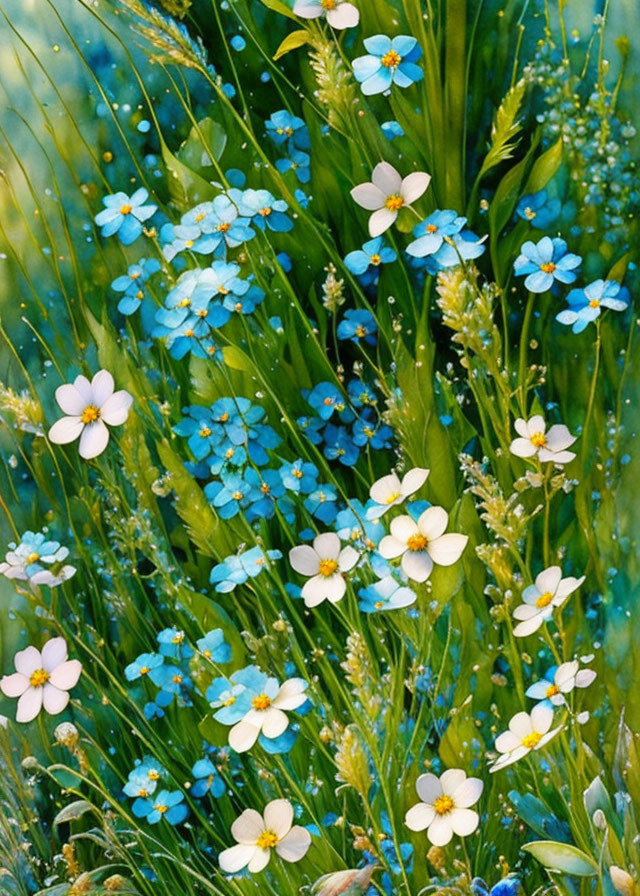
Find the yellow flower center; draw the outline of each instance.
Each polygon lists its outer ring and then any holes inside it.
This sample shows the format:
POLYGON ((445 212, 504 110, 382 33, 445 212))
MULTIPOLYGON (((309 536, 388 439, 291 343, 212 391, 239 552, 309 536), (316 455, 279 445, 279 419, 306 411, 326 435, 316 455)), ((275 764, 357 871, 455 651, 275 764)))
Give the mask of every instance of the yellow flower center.
POLYGON ((243 497, 243 493, 240 491, 234 491, 232 494, 233 499, 237 501, 241 500, 243 497))
POLYGON ((220 287, 219 285, 217 292, 221 295, 227 295, 229 294, 229 290, 225 287, 221 285, 220 287))
POLYGON ((191 302, 190 298, 184 298, 178 303, 177 307, 189 307, 191 303, 191 302))
POLYGON ((187 329, 184 334, 184 336, 190 338, 194 336, 194 332, 193 329, 187 329))
POLYGON ((205 426, 204 426, 200 429, 199 434, 202 438, 206 438, 210 436, 212 431, 209 427, 205 426))
POLYGON ((178 684, 182 683, 183 679, 183 675, 177 674, 172 677, 172 681, 177 684, 178 684))
POLYGON ((205 649, 202 654, 205 658, 210 659, 212 655, 212 653, 210 650, 206 649, 205 649))
POLYGON ((355 335, 360 338, 364 337, 368 334, 366 330, 362 325, 358 325, 356 328, 355 335))
POLYGON ((35 688, 42 687, 46 684, 49 679, 49 673, 45 670, 41 668, 34 671, 31 675, 29 681, 30 685, 35 688))
POLYGON ((146 788, 142 787, 138 790, 137 796, 141 798, 145 798, 148 796, 148 792, 146 788))
POLYGON ((208 310, 206 309, 202 309, 197 312, 197 316, 201 318, 205 318, 208 314, 208 310))
POLYGON ((376 266, 380 265, 381 261, 381 257, 379 254, 375 253, 374 254, 370 256, 370 263, 375 266, 376 266))
POLYGON ((536 607, 543 608, 547 606, 552 602, 553 598, 553 594, 550 592, 544 592, 536 601, 536 607))
POLYGON ((253 708, 259 711, 263 711, 269 708, 271 704, 271 700, 266 694, 262 693, 252 699, 253 708))
POLYGON ((552 262, 547 262, 542 264, 541 264, 540 268, 543 272, 548 273, 553 273, 556 269, 556 265, 552 262))
POLYGON ((206 217, 206 213, 200 212, 202 213, 198 213, 195 217, 194 220, 196 223, 201 221, 202 220, 206 217))
POLYGON ((600 300, 598 299, 591 299, 589 302, 589 307, 594 308, 598 308, 600 305, 600 300))
POLYGON ((266 830, 261 833, 256 841, 256 846, 261 849, 269 849, 275 847, 279 841, 278 836, 272 830, 266 830))
POLYGON ((139 671, 141 675, 148 674, 148 673, 150 670, 151 669, 147 666, 143 666, 141 667, 140 667, 139 671))
POLYGON ((321 0, 321 4, 323 8, 327 10, 331 10, 335 8, 337 4, 337 0, 321 0))
POLYGON ((410 551, 416 551, 414 552, 422 551, 425 549, 428 543, 428 539, 424 535, 417 533, 409 537, 407 541, 407 546, 410 551))
POLYGON ((122 215, 126 215, 130 213, 132 210, 132 206, 129 204, 124 203, 120 208, 120 212, 122 215))
POLYGON ((291 474, 296 478, 300 479, 304 476, 302 471, 298 469, 294 469, 291 474))
POLYGON ((259 208, 258 214, 263 217, 267 217, 272 213, 272 209, 269 207, 264 207, 260 209, 259 208))
POLYGON ((387 496, 386 501, 387 504, 391 504, 395 502, 400 496, 400 492, 396 491, 394 491, 387 496))
POLYGON ((151 768, 150 770, 149 768, 147 775, 150 780, 155 781, 160 779, 160 773, 155 769, 151 768))
POLYGON ((225 453, 225 457, 226 459, 230 459, 234 456, 235 452, 236 451, 232 448, 228 448, 225 453))
POLYGON ((538 432, 533 434, 530 438, 530 440, 535 447, 539 448, 543 447, 546 443, 546 435, 542 432, 538 432))
POLYGON ((428 224, 426 227, 426 232, 431 234, 437 232, 437 226, 433 224, 428 224))
POLYGON ((545 697, 549 698, 555 696, 559 693, 559 689, 554 683, 547 688, 545 693, 545 697))
POLYGON ((189 239, 185 241, 185 246, 186 248, 190 248, 194 245, 194 241, 189 239))
POLYGON ((403 58, 394 50, 390 50, 382 56, 381 61, 382 66, 389 68, 394 68, 398 66, 403 58))
POLYGON ((264 494, 268 494, 270 490, 269 485, 265 482, 263 482, 260 487, 261 492, 264 494))
POLYGON ((319 574, 325 577, 328 577, 334 574, 338 567, 338 562, 334 559, 325 559, 320 561, 319 566, 319 574))
POLYGON ((536 212, 532 210, 529 206, 524 209, 524 214, 527 219, 531 220, 535 219, 536 215, 536 212))
POLYGON ((241 302, 237 302, 234 307, 237 312, 241 312, 243 308, 243 304, 241 302))
POLYGON ((532 750, 540 741, 542 737, 542 734, 536 731, 534 731, 522 738, 522 746, 532 750))
POLYGON ((229 222, 222 222, 216 228, 218 232, 222 232, 222 233, 226 232, 230 229, 231 225, 229 222))
POLYGON ((230 706, 234 704, 236 699, 236 697, 232 695, 226 699, 223 703, 223 706, 230 706))
POLYGON ((38 561, 40 556, 37 552, 31 552, 27 557, 27 564, 32 564, 38 561))
POLYGON ((168 806, 163 804, 154 804, 154 809, 161 814, 165 814, 168 810, 168 806))
POLYGON ((386 208, 392 211, 397 211, 401 209, 404 205, 404 201, 403 197, 398 194, 393 194, 388 196, 385 202, 386 208))
POLYGON ((374 605, 375 608, 377 609, 381 609, 384 605, 385 604, 381 601, 377 601, 374 605))
POLYGON ((446 795, 440 795, 434 802, 433 807, 436 813, 440 815, 444 815, 450 812, 454 807, 454 803, 451 797, 446 795))
POLYGON ((224 423, 228 421, 229 417, 229 416, 228 412, 224 412, 218 417, 218 422, 224 423))
POLYGON ((100 413, 99 409, 94 405, 88 405, 82 413, 81 418, 83 424, 90 424, 95 422, 99 419, 100 413))

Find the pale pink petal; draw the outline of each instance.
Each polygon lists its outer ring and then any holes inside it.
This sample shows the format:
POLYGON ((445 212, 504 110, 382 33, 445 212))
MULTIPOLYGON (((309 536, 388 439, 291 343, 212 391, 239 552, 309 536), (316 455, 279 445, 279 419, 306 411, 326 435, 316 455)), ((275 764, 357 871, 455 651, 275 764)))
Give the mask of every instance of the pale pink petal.
POLYGON ((103 421, 99 419, 93 423, 86 425, 83 430, 80 440, 79 451, 80 456, 86 459, 91 459, 100 455, 106 449, 109 439, 109 432, 103 421))
POLYGON ((56 637, 47 641, 43 647, 42 652, 42 667, 49 673, 67 659, 67 645, 65 639, 61 637, 56 637))
POLYGON ((46 683, 43 688, 43 703, 45 711, 51 715, 56 715, 63 711, 66 707, 70 699, 69 694, 66 690, 61 690, 49 683, 46 683))
POLYGON ((49 679, 52 685, 62 690, 71 690, 77 683, 82 671, 82 665, 79 660, 74 659, 61 664, 52 671, 49 679))
POLYGON ((40 652, 34 646, 30 646, 16 653, 14 659, 14 664, 16 671, 29 678, 34 671, 42 668, 42 658, 40 652))
POLYGON ((31 722, 38 714, 42 706, 43 691, 42 687, 35 688, 30 686, 20 697, 17 704, 16 721, 23 723, 31 722))
POLYGON ((29 686, 29 678, 20 673, 16 673, 3 676, 0 680, 0 689, 5 696, 11 698, 15 698, 20 696, 26 691, 29 686))

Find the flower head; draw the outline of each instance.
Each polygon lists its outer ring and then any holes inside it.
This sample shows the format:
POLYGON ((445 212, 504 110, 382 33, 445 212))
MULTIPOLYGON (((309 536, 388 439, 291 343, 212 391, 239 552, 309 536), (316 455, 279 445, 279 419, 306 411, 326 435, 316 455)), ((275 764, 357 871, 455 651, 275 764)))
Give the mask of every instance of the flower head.
POLYGON ((0 690, 9 698, 18 698, 16 721, 23 723, 33 720, 43 707, 48 714, 57 715, 65 709, 69 701, 69 692, 78 682, 82 669, 81 663, 77 660, 68 660, 67 646, 64 638, 58 637, 46 642, 41 652, 32 645, 17 653, 14 658, 15 673, 3 676, 0 680, 0 690))
POLYGON ((405 499, 420 489, 425 482, 430 471, 424 468, 415 467, 410 470, 400 479, 395 471, 377 480, 371 487, 369 493, 370 497, 378 506, 371 507, 367 512, 367 519, 376 519, 382 516, 392 507, 403 503, 405 499))
POLYGON ((274 740, 282 736, 289 726, 287 712, 299 709, 308 699, 306 695, 307 682, 299 678, 288 679, 280 686, 277 680, 262 673, 254 666, 231 676, 233 681, 242 685, 247 691, 242 706, 248 706, 247 710, 229 733, 229 745, 239 753, 249 751, 261 734, 268 740, 274 740))
POLYGON ((95 223, 102 228, 101 235, 107 237, 117 234, 120 241, 123 245, 129 245, 135 241, 142 232, 142 223, 152 216, 158 208, 155 204, 144 205, 149 195, 148 191, 141 187, 130 196, 121 192, 103 197, 104 209, 95 216, 95 223))
POLYGON ((550 731, 553 720, 553 709, 539 703, 530 714, 526 712, 519 712, 509 721, 509 730, 502 733, 496 738, 495 747, 501 755, 490 768, 490 772, 494 772, 516 762, 533 750, 538 750, 543 747, 561 730, 559 726, 550 731))
POLYGON ((449 566, 454 564, 460 557, 468 541, 468 536, 454 533, 444 534, 448 523, 448 515, 442 507, 431 506, 422 513, 416 522, 408 514, 394 518, 390 525, 390 533, 381 540, 378 550, 383 558, 388 559, 402 557, 401 566, 408 577, 414 581, 423 582, 429 578, 434 565, 449 566))
POLYGON ((364 45, 369 54, 353 60, 353 71, 357 81, 361 82, 363 95, 373 95, 382 93, 390 88, 393 84, 405 89, 425 77, 422 69, 415 64, 422 54, 422 50, 414 37, 407 35, 398 35, 392 39, 386 35, 378 34, 364 40, 364 45))
POLYGON ((597 675, 593 669, 581 669, 578 659, 563 663, 557 667, 552 667, 544 678, 531 685, 526 691, 526 695, 546 705, 553 706, 566 705, 566 699, 565 695, 571 692, 576 688, 586 688, 594 681, 597 675))
POLYGON ((101 454, 107 446, 109 438, 108 426, 117 426, 126 422, 133 398, 125 389, 114 392, 114 381, 112 375, 103 369, 96 373, 91 381, 79 374, 72 384, 65 384, 57 388, 55 394, 56 400, 62 411, 67 415, 56 422, 50 429, 48 435, 50 441, 56 444, 67 444, 80 438, 79 455, 86 459, 92 459, 101 454))
POLYGON ((343 574, 353 568, 358 560, 358 552, 352 547, 347 545, 342 549, 340 539, 335 533, 327 532, 319 535, 313 540, 313 545, 298 545, 289 551, 289 560, 295 571, 309 578, 302 589, 302 596, 307 607, 315 607, 326 599, 335 603, 342 599, 346 590, 346 584, 343 574))
POLYGON ((598 279, 582 289, 575 289, 570 291, 567 297, 567 301, 570 307, 556 315, 556 320, 563 324, 572 326, 572 331, 577 334, 583 331, 589 323, 596 320, 604 309, 608 308, 616 311, 623 311, 628 307, 630 299, 629 291, 616 281, 598 279))
POLYGON ((558 465, 562 465, 570 462, 576 457, 575 453, 567 450, 576 440, 565 425, 561 424, 552 425, 547 432, 545 420, 541 415, 534 415, 528 421, 518 417, 514 425, 519 437, 511 442, 510 451, 516 456, 526 458, 537 456, 540 462, 552 462, 558 465))
POLYGON ((424 172, 413 172, 403 178, 393 166, 386 162, 380 162, 373 169, 371 182, 361 184, 351 189, 351 196, 358 205, 365 209, 373 212, 369 220, 369 232, 372 237, 378 237, 388 229, 396 220, 401 209, 409 206, 423 195, 427 189, 431 179, 430 175, 424 172))
POLYGON ((555 281, 565 284, 573 283, 577 277, 577 269, 582 261, 580 256, 567 252, 567 243, 562 239, 545 236, 537 244, 530 241, 525 242, 521 248, 521 252, 514 264, 515 275, 526 276, 524 283, 526 289, 534 293, 543 293, 550 289, 555 281))
POLYGON ((246 867, 251 874, 262 871, 269 863, 272 848, 280 858, 288 862, 296 862, 303 858, 311 844, 311 837, 307 829, 293 824, 294 811, 292 804, 287 799, 276 799, 267 804, 262 815, 254 809, 246 809, 231 826, 231 833, 237 845, 222 851, 219 856, 219 864, 222 871, 228 874, 234 874, 246 867))
POLYGON ((523 603, 514 608, 513 617, 520 622, 514 627, 514 636, 519 637, 524 637, 536 632, 541 625, 552 617, 554 609, 561 606, 570 594, 577 590, 584 581, 584 575, 578 579, 574 577, 562 578, 561 568, 557 566, 552 566, 539 573, 533 584, 524 589, 522 595, 523 603))
POLYGON ((75 567, 67 564, 52 571, 70 554, 67 548, 52 540, 43 532, 36 533, 26 530, 18 544, 13 542, 8 545, 10 549, 5 556, 5 561, 0 564, 0 573, 8 578, 28 582, 33 585, 46 585, 52 588, 72 577, 76 571, 75 567))
POLYGON ((417 598, 415 592, 407 586, 403 586, 392 576, 386 576, 373 584, 359 591, 359 608, 366 613, 373 613, 395 609, 404 608, 413 604, 417 598))
POLYGON ((296 0, 293 9, 293 13, 303 18, 312 19, 325 16, 328 24, 337 30, 341 30, 356 26, 359 21, 359 10, 347 0, 296 0))
POLYGON ((479 822, 478 813, 470 808, 481 797, 484 782, 474 777, 468 778, 462 769, 448 769, 439 778, 431 773, 421 775, 416 782, 416 789, 421 801, 408 810, 405 817, 405 823, 412 831, 421 831, 427 828, 427 836, 434 846, 443 846, 450 842, 454 833, 460 836, 467 836, 475 831, 479 822))

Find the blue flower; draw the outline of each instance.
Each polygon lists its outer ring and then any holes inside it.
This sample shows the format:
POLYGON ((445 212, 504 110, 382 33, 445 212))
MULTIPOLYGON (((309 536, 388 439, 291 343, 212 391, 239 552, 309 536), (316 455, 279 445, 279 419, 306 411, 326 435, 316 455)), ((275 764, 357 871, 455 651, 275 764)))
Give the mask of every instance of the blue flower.
POLYGON ((173 428, 173 432, 179 435, 188 437, 188 444, 191 451, 197 460, 202 460, 212 454, 214 449, 224 437, 225 433, 223 426, 215 421, 211 409, 200 406, 195 406, 184 409, 187 415, 173 428))
MULTIPOLYGON (((221 247, 222 237, 216 233, 203 234, 201 227, 196 225, 174 225, 168 222, 160 230, 159 237, 162 247, 163 256, 168 261, 172 261, 180 252, 189 251, 204 255, 212 254, 221 247)), ((222 253, 225 247, 222 245, 222 253)), ((216 254, 220 254, 219 250, 216 254)))
POLYGON ((160 262, 156 259, 141 258, 136 264, 129 266, 126 275, 122 275, 114 280, 111 284, 111 288, 118 292, 124 293, 117 306, 120 313, 127 315, 134 313, 139 307, 146 296, 143 287, 150 277, 161 268, 160 262))
POLYGON ((547 228, 552 222, 558 218, 561 210, 561 202, 559 198, 549 199, 546 190, 542 190, 534 194, 530 194, 521 198, 516 208, 516 214, 522 219, 529 222, 533 227, 543 230, 547 228))
POLYGON ((362 338, 368 345, 376 345, 377 322, 371 313, 365 309, 350 309, 345 312, 344 317, 337 329, 337 335, 339 339, 348 339, 358 344, 362 338))
POLYGON ((356 446, 361 447, 368 445, 374 450, 378 450, 391 447, 390 439, 394 436, 391 428, 386 425, 381 425, 370 418, 371 412, 367 415, 364 415, 354 422, 352 430, 353 441, 356 446))
POLYGON ((232 295, 226 295, 223 301, 223 305, 228 311, 240 314, 250 314, 254 312, 256 308, 265 298, 265 294, 263 290, 257 286, 252 284, 247 292, 240 299, 232 295))
POLYGON ((298 150, 294 150, 289 158, 280 159, 276 161, 276 169, 283 174, 291 170, 295 172, 296 176, 300 183, 308 183, 310 179, 310 156, 305 152, 298 150))
POLYGON ((192 773, 195 779, 190 791, 191 795, 196 798, 200 798, 204 796, 208 793, 217 798, 221 797, 225 792, 225 784, 213 762, 207 757, 196 762, 192 769, 192 773))
POLYGON ((242 475, 234 473, 226 476, 224 482, 214 481, 205 486, 204 493, 206 498, 216 509, 221 519, 229 519, 235 516, 249 504, 249 494, 252 487, 250 483, 244 479, 242 475))
MULTIPOLYGON (((172 665, 164 665, 150 670, 149 677, 166 697, 171 697, 180 693, 191 685, 191 679, 187 678, 179 667, 172 665)), ((169 699, 165 700, 160 699, 160 706, 166 706, 171 702, 169 699)))
POLYGON ((413 36, 401 35, 393 38, 380 34, 364 39, 364 45, 369 55, 356 58, 353 62, 353 71, 357 80, 362 83, 362 92, 366 95, 374 95, 388 90, 392 84, 405 88, 422 79, 424 75, 422 69, 414 63, 422 56, 422 50, 413 36))
POLYGON ((232 248, 252 239, 255 235, 248 219, 240 216, 237 207, 228 196, 220 195, 212 201, 210 211, 202 221, 201 225, 203 233, 211 236, 216 245, 223 243, 232 248))
POLYGON ((134 814, 139 818, 145 818, 149 824, 155 824, 164 818, 170 825, 176 825, 185 820, 188 814, 188 809, 184 802, 184 795, 179 791, 173 791, 161 790, 155 795, 153 800, 145 799, 137 799, 132 806, 134 814))
POLYGON ((95 223, 102 228, 101 235, 107 237, 117 234, 120 241, 123 245, 129 245, 135 241, 142 232, 142 223, 150 218, 158 208, 155 204, 144 205, 149 195, 148 191, 141 187, 129 197, 124 191, 103 197, 103 205, 106 207, 95 216, 95 223))
POLYGON ((405 132, 399 123, 393 119, 382 123, 381 128, 386 138, 390 141, 400 137, 404 136, 405 132))
POLYGON ((412 605, 417 599, 414 591, 408 587, 401 585, 393 576, 387 576, 375 583, 359 591, 359 608, 366 613, 371 613, 402 608, 412 605))
POLYGON ((349 398, 353 406, 357 408, 365 406, 372 407, 376 405, 378 400, 371 387, 361 380, 355 379, 350 381, 347 387, 349 398))
POLYGON ((327 382, 322 382, 317 385, 305 396, 308 403, 317 413, 320 418, 325 421, 330 419, 335 410, 339 413, 345 411, 347 407, 346 402, 339 388, 331 383, 327 382))
POLYGON ((308 440, 315 445, 320 445, 322 442, 322 431, 324 424, 324 420, 320 418, 310 417, 297 417, 296 422, 300 428, 305 434, 308 440))
POLYGON ((326 525, 331 525, 335 520, 338 510, 338 503, 337 492, 334 486, 330 484, 322 484, 304 500, 304 508, 313 516, 326 525))
POLYGON ((391 247, 385 246, 383 237, 378 237, 364 243, 361 249, 352 251, 345 257, 344 261, 347 268, 350 272, 358 276, 362 276, 373 268, 377 272, 381 264, 394 262, 397 258, 396 252, 391 247))
MULTIPOLYGON (((55 577, 46 567, 63 561, 68 557, 69 552, 67 548, 61 546, 59 542, 50 540, 44 532, 36 533, 28 529, 22 536, 19 543, 10 542, 8 546, 10 550, 7 552, 4 563, 0 564, 0 573, 11 579, 24 580, 32 580, 36 585, 40 581, 45 584, 52 584, 55 577)), ((70 566, 66 568, 68 578, 76 570, 70 566)))
POLYGON ((231 647, 226 643, 222 629, 215 629, 208 632, 196 642, 198 649, 203 657, 214 663, 225 663, 230 661, 232 654, 231 647))
POLYGON ((358 499, 352 499, 348 507, 337 514, 335 521, 335 531, 342 540, 355 544, 358 548, 370 550, 374 549, 386 533, 384 525, 379 520, 368 520, 366 516, 368 506, 374 502, 368 502, 366 508, 358 499))
POLYGON ((143 653, 134 660, 131 664, 127 665, 124 671, 126 679, 131 682, 149 674, 153 670, 162 666, 164 662, 164 658, 162 655, 153 653, 143 653))
POLYGON ((565 284, 573 283, 577 278, 577 270, 582 260, 580 256, 567 252, 567 243, 562 239, 545 236, 537 244, 530 241, 525 242, 521 248, 521 252, 514 264, 515 275, 526 276, 524 283, 526 289, 534 293, 543 293, 550 289, 555 281, 565 284))
POLYGON ((153 794, 157 787, 157 781, 149 779, 146 769, 138 767, 129 773, 127 782, 123 788, 123 792, 128 796, 132 798, 139 798, 143 799, 153 794))
POLYGON ((414 228, 413 235, 417 238, 408 245, 406 250, 409 255, 417 258, 421 258, 434 255, 442 246, 445 239, 459 233, 466 223, 467 218, 459 216, 455 210, 447 209, 443 210, 437 210, 414 228))
POLYGON ((173 627, 167 628, 160 632, 157 637, 160 653, 164 656, 177 660, 184 659, 190 659, 193 655, 193 650, 189 645, 185 643, 185 633, 173 627))
POLYGON ((357 462, 359 455, 359 449, 353 440, 347 428, 343 426, 337 426, 330 422, 326 427, 323 434, 325 444, 323 452, 325 457, 330 460, 339 460, 344 466, 352 466, 357 462))
POLYGON ((308 494, 315 490, 319 473, 316 467, 311 463, 298 459, 292 463, 284 462, 280 468, 279 473, 283 484, 285 488, 296 493, 308 494))
POLYGON ((251 220, 253 224, 261 230, 268 229, 275 232, 289 232, 293 227, 293 222, 285 213, 288 209, 287 203, 283 200, 276 200, 270 192, 264 189, 257 190, 249 189, 243 192, 239 204, 240 213, 251 220))
POLYGON ((600 316, 602 308, 609 308, 616 311, 623 311, 629 306, 630 296, 628 289, 617 282, 599 279, 591 283, 582 289, 572 289, 566 298, 570 308, 556 315, 556 320, 565 325, 571 325, 574 333, 580 333, 587 327, 590 322, 595 321, 600 316))
POLYGON ((276 500, 282 497, 286 491, 278 471, 269 469, 259 472, 252 467, 246 471, 245 477, 251 488, 248 497, 249 505, 245 515, 249 522, 262 518, 269 519, 275 515, 276 500))
POLYGON ((272 114, 266 122, 267 133, 278 147, 288 142, 297 149, 306 150, 310 149, 310 144, 308 128, 303 120, 285 110, 281 110, 272 114))
POLYGON ((249 550, 226 558, 222 563, 218 564, 210 571, 210 583, 215 585, 216 593, 230 593, 238 584, 242 584, 250 578, 257 576, 268 565, 266 561, 279 559, 283 556, 279 550, 266 551, 266 555, 258 545, 249 550))

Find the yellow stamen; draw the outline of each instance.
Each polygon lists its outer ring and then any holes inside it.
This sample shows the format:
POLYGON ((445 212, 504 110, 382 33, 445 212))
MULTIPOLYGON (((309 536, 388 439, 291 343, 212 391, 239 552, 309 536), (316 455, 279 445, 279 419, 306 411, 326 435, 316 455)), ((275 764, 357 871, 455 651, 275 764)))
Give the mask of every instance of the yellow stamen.
POLYGON ((395 68, 399 65, 403 58, 394 50, 390 50, 382 56, 381 61, 382 66, 389 68, 395 68))
POLYGON ((37 552, 31 552, 27 557, 27 564, 32 564, 38 561, 40 556, 37 552))
POLYGON ((231 225, 231 224, 227 222, 223 222, 218 225, 217 224, 216 230, 223 233, 228 231, 230 229, 231 225))
POLYGON ((440 815, 444 815, 450 812, 454 807, 454 803, 451 797, 446 795, 440 795, 434 802, 433 807, 436 813, 440 815))
POLYGON ((45 670, 41 668, 34 671, 31 675, 29 681, 30 685, 35 688, 42 687, 46 684, 49 679, 49 673, 45 670))
POLYGON ((544 592, 536 601, 536 607, 543 608, 547 606, 552 602, 553 598, 553 594, 550 592, 544 592))
POLYGON ((374 254, 370 256, 370 263, 375 266, 376 266, 380 265, 381 261, 381 257, 379 254, 375 253, 374 254))
POLYGON ((265 830, 260 835, 256 841, 256 846, 261 849, 269 849, 275 847, 279 841, 278 837, 272 830, 265 830))
POLYGON ((94 405, 88 405, 84 410, 81 416, 82 424, 88 424, 96 422, 100 416, 100 412, 98 408, 94 405))
POLYGON ((532 750, 540 741, 542 737, 542 734, 534 730, 533 732, 525 736, 522 740, 522 746, 532 750))
POLYGON ((258 214, 263 217, 267 217, 272 213, 272 209, 269 207, 264 207, 260 209, 259 208, 258 214))
POLYGON ((319 574, 325 577, 328 577, 334 574, 338 567, 337 561, 333 559, 325 559, 320 561, 319 568, 319 574))
POLYGON ((559 689, 554 683, 546 689, 545 693, 545 697, 550 698, 557 695, 559 693, 559 689))
POLYGON ((417 552, 425 549, 428 543, 428 539, 423 535, 418 533, 409 537, 407 541, 407 546, 409 550, 417 552))
POLYGON ((399 211, 403 207, 404 203, 403 197, 398 194, 393 194, 388 196, 385 202, 386 208, 392 211, 399 211))
POLYGON ((543 447, 546 443, 546 436, 543 432, 538 432, 533 434, 530 438, 530 440, 535 447, 539 448, 543 447))
POLYGON ((437 232, 438 229, 436 225, 432 224, 428 224, 426 227, 426 232, 431 234, 437 232))
POLYGON ((556 265, 552 262, 547 262, 540 265, 541 270, 546 273, 553 273, 556 269, 556 265))
POLYGON ((132 206, 129 204, 124 203, 120 208, 120 212, 122 215, 126 215, 130 213, 132 210, 132 206))
POLYGON ((262 693, 257 696, 252 701, 253 708, 259 711, 263 711, 269 708, 271 704, 271 700, 266 694, 262 693))
POLYGON ((589 307, 594 308, 598 308, 600 305, 600 300, 598 299, 591 299, 589 302, 589 307))

